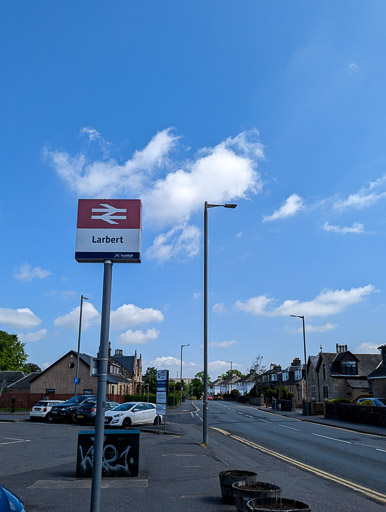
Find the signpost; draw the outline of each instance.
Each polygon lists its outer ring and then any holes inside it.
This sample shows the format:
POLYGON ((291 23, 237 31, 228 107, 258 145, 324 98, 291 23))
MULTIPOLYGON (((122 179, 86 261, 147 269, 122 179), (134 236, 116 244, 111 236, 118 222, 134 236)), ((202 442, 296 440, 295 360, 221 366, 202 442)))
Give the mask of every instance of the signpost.
POLYGON ((167 402, 168 388, 169 374, 169 370, 158 370, 157 373, 156 398, 156 413, 163 416, 164 420, 164 430, 166 427, 166 412, 167 402))
POLYGON ((141 263, 141 201, 124 199, 80 199, 78 203, 78 214, 75 259, 79 262, 104 262, 103 292, 102 305, 100 342, 98 360, 98 383, 93 462, 91 501, 90 512, 100 512, 100 497, 102 470, 104 430, 104 422, 108 367, 108 349, 110 318, 112 272, 113 262, 126 263, 141 263))

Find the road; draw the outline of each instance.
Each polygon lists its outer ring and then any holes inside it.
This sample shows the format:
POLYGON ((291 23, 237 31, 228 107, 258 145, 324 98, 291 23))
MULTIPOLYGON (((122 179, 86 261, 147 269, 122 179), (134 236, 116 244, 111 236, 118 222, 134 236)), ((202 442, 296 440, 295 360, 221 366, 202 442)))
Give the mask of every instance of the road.
MULTIPOLYGON (((324 478, 353 489, 386 503, 386 437, 364 434, 334 427, 301 421, 265 411, 248 405, 226 402, 209 402, 209 437, 219 433, 263 453, 270 455, 324 478)), ((202 402, 195 402, 198 412, 191 412, 191 418, 201 429, 202 423, 202 402)))

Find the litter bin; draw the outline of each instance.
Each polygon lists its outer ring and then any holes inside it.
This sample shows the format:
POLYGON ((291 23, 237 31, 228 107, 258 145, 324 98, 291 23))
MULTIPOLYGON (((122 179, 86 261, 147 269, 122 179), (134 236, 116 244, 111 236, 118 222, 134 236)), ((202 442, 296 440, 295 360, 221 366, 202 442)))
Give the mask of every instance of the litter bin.
MULTIPOLYGON (((107 477, 123 477, 138 476, 139 460, 139 430, 105 430, 104 435, 102 470, 102 476, 107 477)), ((79 431, 78 436, 76 477, 92 477, 94 447, 95 431, 79 431)))

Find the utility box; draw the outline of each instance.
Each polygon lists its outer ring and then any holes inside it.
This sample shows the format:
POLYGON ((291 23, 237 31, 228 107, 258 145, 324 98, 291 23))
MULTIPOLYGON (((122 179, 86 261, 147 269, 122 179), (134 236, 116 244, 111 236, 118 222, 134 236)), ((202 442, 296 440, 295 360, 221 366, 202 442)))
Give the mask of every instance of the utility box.
MULTIPOLYGON (((138 476, 139 468, 139 444, 140 430, 105 430, 104 435, 102 470, 102 477, 129 477, 138 476)), ((95 431, 79 431, 78 436, 76 474, 77 477, 91 477, 93 469, 93 462, 95 431)))

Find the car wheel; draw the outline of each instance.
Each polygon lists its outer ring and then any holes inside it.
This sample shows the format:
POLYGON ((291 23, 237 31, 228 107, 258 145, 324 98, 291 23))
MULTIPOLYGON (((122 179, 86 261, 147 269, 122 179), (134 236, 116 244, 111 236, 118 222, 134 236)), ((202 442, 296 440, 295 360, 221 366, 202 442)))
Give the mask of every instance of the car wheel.
POLYGON ((53 420, 52 415, 49 413, 48 413, 45 418, 47 422, 52 422, 53 420))
POLYGON ((70 418, 72 423, 76 423, 77 421, 76 413, 74 412, 72 412, 70 416, 70 418))
POLYGON ((122 426, 125 428, 130 427, 132 423, 130 418, 125 418, 123 421, 122 426))
POLYGON ((32 422, 36 421, 36 417, 30 417, 30 421, 32 422))
POLYGON ((159 420, 159 424, 163 423, 162 422, 162 420, 160 416, 156 416, 154 420, 153 425, 157 426, 156 425, 158 424, 158 420, 159 420))

